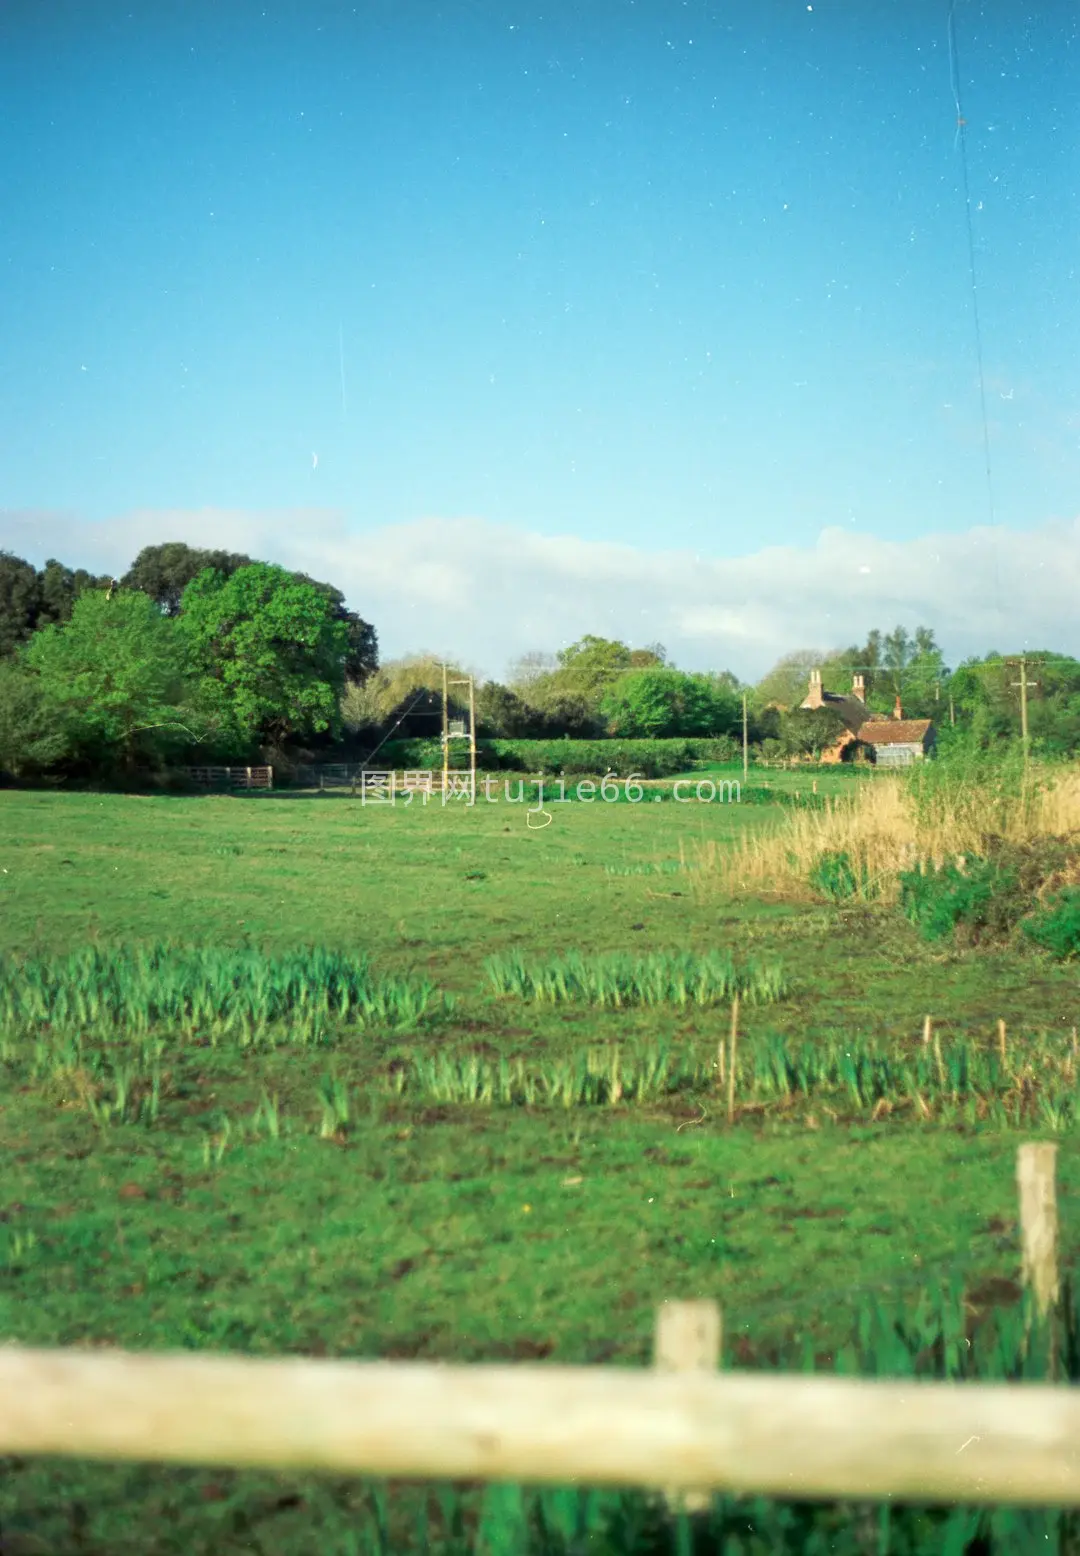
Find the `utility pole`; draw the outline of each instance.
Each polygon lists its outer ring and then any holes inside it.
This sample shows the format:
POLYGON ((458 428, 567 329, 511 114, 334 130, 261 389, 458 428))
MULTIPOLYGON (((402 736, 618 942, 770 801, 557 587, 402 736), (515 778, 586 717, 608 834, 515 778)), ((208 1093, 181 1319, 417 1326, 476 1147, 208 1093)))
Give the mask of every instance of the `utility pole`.
POLYGON ((743 743, 743 763, 744 785, 748 780, 748 726, 747 703, 747 694, 744 690, 742 697, 742 721, 743 743))
POLYGON ((475 805, 476 766, 477 756, 476 743, 475 696, 474 679, 470 674, 469 681, 469 725, 470 747, 471 796, 471 800, 475 805))
POLYGON ((467 733, 470 755, 470 804, 475 804, 476 776, 476 763, 477 757, 475 731, 475 684, 472 676, 450 680, 445 662, 442 667, 443 677, 443 703, 442 726, 443 756, 443 791, 444 797, 448 794, 450 769, 449 752, 451 739, 460 738, 467 733), (469 686, 469 727, 467 732, 456 729, 451 731, 449 718, 448 699, 450 686, 469 686))
POLYGON ((448 684, 447 667, 445 662, 442 666, 442 735, 443 757, 443 794, 445 799, 448 790, 449 768, 449 736, 448 713, 448 684))
POLYGON ((1020 680, 1019 685, 1021 696, 1021 726, 1023 747, 1026 756, 1029 743, 1027 700, 1026 658, 1021 654, 1020 661, 1020 680))
POLYGON ((1011 684, 1020 690, 1021 731, 1024 760, 1026 765, 1029 757, 1029 745, 1028 704, 1027 700, 1029 685, 1038 683, 1029 683, 1027 676, 1026 663, 1026 656, 1022 653, 1019 658, 1020 680, 1011 684))

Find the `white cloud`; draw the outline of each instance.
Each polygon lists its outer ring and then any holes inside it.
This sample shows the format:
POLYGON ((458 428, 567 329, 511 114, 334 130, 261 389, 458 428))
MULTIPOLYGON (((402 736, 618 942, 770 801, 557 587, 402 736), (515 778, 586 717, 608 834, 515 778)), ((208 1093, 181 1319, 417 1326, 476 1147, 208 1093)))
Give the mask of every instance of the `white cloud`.
POLYGON ((172 540, 245 552, 333 582, 378 630, 383 658, 423 648, 448 653, 496 676, 521 652, 559 647, 590 631, 642 644, 661 640, 678 663, 693 668, 727 668, 756 677, 783 653, 809 642, 838 646, 861 639, 871 627, 931 625, 952 661, 971 653, 1035 646, 1080 653, 1075 604, 1080 597, 1080 519, 1050 522, 1028 532, 980 529, 896 543, 828 528, 811 548, 774 547, 735 557, 676 551, 656 551, 569 536, 546 536, 472 518, 430 518, 356 534, 341 515, 315 509, 279 512, 141 511, 95 524, 52 513, 0 514, 0 545, 39 564, 49 555, 97 571, 123 572, 142 546, 172 540))

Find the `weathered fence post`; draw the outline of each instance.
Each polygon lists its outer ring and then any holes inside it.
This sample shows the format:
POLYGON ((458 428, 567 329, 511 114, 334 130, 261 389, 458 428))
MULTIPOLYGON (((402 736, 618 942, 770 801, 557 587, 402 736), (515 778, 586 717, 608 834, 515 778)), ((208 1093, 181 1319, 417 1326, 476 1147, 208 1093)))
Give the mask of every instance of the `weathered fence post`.
MULTIPOLYGON (((721 1342, 721 1315, 718 1303, 710 1299, 690 1301, 668 1301, 661 1304, 656 1313, 654 1344, 654 1368, 665 1372, 716 1371, 719 1365, 721 1342)), ((664 1493, 671 1512, 702 1512, 710 1505, 710 1494, 704 1491, 690 1490, 683 1492, 669 1490, 664 1493)))
POLYGON ((1052 1143, 1030 1143, 1018 1147, 1017 1170, 1022 1246, 1022 1278, 1025 1285, 1032 1288, 1040 1318, 1044 1317, 1059 1295, 1057 1248, 1058 1221, 1056 1200, 1055 1173, 1057 1146, 1052 1143))
POLYGON ((739 997, 737 991, 733 999, 731 1015, 730 1042, 727 1084, 727 1118, 729 1123, 733 1122, 734 1114, 734 1100, 736 1073, 736 1051, 738 1031, 739 997))

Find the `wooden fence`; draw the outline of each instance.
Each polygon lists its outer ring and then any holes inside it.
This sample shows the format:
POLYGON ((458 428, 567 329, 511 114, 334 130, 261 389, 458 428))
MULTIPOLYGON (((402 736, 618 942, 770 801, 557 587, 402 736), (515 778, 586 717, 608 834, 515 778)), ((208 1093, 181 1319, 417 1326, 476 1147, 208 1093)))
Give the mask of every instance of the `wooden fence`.
POLYGON ((209 787, 258 788, 273 789, 273 768, 269 766, 204 766, 185 768, 186 775, 194 782, 209 787))
MULTIPOLYGON (((665 1492, 672 1506, 700 1507, 711 1490, 800 1497, 1080 1506, 1080 1390, 1049 1385, 916 1382, 718 1372, 721 1313, 713 1302, 667 1303, 658 1309, 652 1369, 345 1362, 0 1347, 0 1455, 50 1454, 171 1463, 317 1469, 396 1477, 459 1478, 652 1487, 665 1492)), ((1035 1298, 1033 1312, 1045 1318, 1058 1294, 1055 1145, 1021 1145, 1017 1160, 1023 1275, 1035 1298)))

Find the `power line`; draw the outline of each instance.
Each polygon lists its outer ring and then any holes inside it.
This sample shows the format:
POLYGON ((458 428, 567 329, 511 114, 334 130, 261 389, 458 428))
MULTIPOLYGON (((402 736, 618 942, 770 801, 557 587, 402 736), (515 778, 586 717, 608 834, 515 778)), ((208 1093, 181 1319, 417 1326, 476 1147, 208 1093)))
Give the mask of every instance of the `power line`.
MULTIPOLYGON (((959 60, 956 42, 955 15, 957 0, 950 0, 948 16, 948 32, 950 77, 956 112, 957 142, 960 150, 974 328, 982 426, 989 516, 991 530, 996 527, 989 426, 986 404, 985 381, 981 324, 979 308, 974 232, 972 218, 966 136, 966 122, 961 101, 959 60)), ((994 536, 994 558, 995 590, 999 617, 1004 618, 1001 594, 999 546, 994 536)))
POLYGON ((366 768, 373 757, 390 738, 396 729, 401 725, 412 710, 423 698, 435 696, 431 689, 426 687, 422 689, 391 727, 387 733, 371 751, 361 764, 361 768, 366 768))

